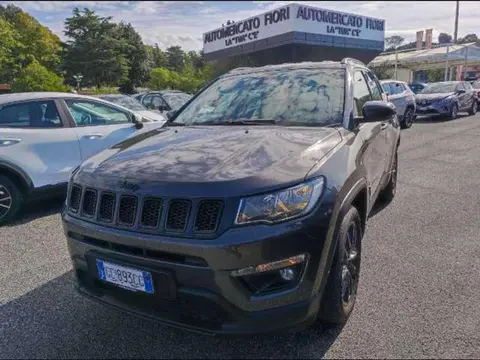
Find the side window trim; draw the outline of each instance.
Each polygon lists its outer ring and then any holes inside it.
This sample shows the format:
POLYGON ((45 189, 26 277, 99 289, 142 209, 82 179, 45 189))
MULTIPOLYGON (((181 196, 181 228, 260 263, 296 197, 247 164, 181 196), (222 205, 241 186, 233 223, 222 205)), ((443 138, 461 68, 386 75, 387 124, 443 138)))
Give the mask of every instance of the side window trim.
POLYGON ((365 83, 370 99, 366 101, 371 101, 372 97, 370 89, 368 85, 368 81, 366 80, 365 75, 363 69, 359 68, 354 68, 353 73, 353 94, 352 98, 353 102, 354 115, 356 112, 356 116, 360 117, 364 117, 362 113, 358 113, 358 110, 357 105, 355 101, 355 94, 356 74, 359 73, 365 83))
MULTIPOLYGON (((372 89, 369 83, 369 72, 364 69, 361 70, 361 71, 366 83, 368 89, 369 89, 371 100, 375 100, 373 98, 373 94, 372 89)), ((378 88, 378 85, 374 78, 371 78, 376 85, 377 87, 378 88)), ((382 94, 383 90, 382 91, 380 86, 380 88, 381 89, 376 89, 380 91, 380 95, 382 94)))

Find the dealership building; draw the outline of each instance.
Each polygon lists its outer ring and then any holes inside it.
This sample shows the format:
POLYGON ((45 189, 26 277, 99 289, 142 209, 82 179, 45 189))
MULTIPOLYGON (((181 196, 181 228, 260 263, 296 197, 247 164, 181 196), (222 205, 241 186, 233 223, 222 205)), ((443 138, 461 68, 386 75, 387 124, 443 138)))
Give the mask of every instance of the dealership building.
POLYGON ((220 61, 228 59, 247 57, 254 60, 256 65, 278 64, 278 63, 327 60, 338 61, 346 57, 352 57, 362 61, 367 64, 383 51, 384 47, 385 21, 380 19, 297 4, 291 4, 215 29, 203 34, 204 54, 207 61, 220 61))

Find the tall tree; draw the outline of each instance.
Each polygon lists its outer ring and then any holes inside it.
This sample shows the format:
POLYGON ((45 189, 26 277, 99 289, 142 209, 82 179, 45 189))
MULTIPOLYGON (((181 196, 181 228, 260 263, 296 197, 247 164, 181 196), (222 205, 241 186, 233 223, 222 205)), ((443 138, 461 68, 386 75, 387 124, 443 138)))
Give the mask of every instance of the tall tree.
POLYGON ((394 50, 398 47, 404 42, 404 38, 400 36, 396 35, 388 37, 385 38, 385 43, 387 50, 394 50))
MULTIPOLYGON (((53 34, 48 28, 41 25, 37 20, 14 5, 9 4, 6 8, 0 5, 0 17, 9 24, 15 33, 16 51, 14 51, 16 57, 15 60, 17 67, 27 66, 33 59, 39 62, 43 66, 52 71, 57 71, 61 62, 61 56, 62 48, 60 40, 57 35, 53 34)), ((2 25, 5 30, 5 25, 2 25)))
POLYGON ((446 44, 451 42, 452 40, 452 36, 446 33, 443 33, 443 32, 439 34, 438 39, 439 44, 446 44))
POLYGON ((465 37, 461 38, 458 39, 458 43, 461 44, 471 43, 475 43, 479 42, 477 35, 472 33, 473 34, 467 34, 465 37))
POLYGON ((65 67, 70 80, 74 74, 80 73, 84 76, 82 82, 91 85, 99 87, 103 85, 118 84, 124 82, 128 79, 128 74, 129 66, 128 61, 124 54, 124 50, 128 47, 128 42, 119 36, 117 24, 111 23, 111 17, 100 17, 90 10, 86 8, 81 12, 77 7, 73 11, 73 16, 65 20, 65 35, 69 38, 65 55, 65 67))
POLYGON ((141 37, 131 25, 131 24, 120 23, 118 26, 118 36, 127 42, 123 52, 123 53, 128 62, 129 68, 127 77, 129 78, 121 84, 121 91, 125 93, 133 93, 135 87, 140 85, 147 77, 149 72, 147 51, 142 41, 141 37))
POLYGON ((185 67, 185 53, 180 46, 172 46, 166 49, 166 54, 168 63, 168 67, 170 71, 171 70, 179 72, 183 71, 184 65, 185 67))

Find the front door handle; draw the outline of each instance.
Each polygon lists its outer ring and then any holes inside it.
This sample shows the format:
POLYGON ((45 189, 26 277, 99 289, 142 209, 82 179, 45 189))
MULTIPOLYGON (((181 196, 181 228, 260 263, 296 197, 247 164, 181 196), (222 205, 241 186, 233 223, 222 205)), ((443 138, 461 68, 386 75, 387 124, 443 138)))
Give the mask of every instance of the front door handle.
POLYGON ((16 144, 22 141, 22 139, 16 138, 9 138, 5 137, 7 138, 0 138, 0 146, 8 146, 16 144))
POLYGON ((104 137, 104 135, 102 134, 90 134, 82 136, 82 138, 89 139, 99 139, 104 137))
POLYGON ((388 124, 389 123, 381 123, 381 130, 385 130, 387 128, 388 124))

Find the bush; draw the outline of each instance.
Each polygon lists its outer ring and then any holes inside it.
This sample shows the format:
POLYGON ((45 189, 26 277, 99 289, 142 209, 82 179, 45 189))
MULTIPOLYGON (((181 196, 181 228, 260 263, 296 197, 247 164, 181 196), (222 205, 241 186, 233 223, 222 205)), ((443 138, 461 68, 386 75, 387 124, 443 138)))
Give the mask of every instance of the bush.
POLYGON ((58 92, 67 92, 71 89, 63 83, 63 78, 58 76, 41 65, 36 61, 34 61, 20 71, 19 75, 14 80, 12 86, 12 92, 17 92, 51 91, 58 92))
POLYGON ((163 68, 154 68, 150 74, 150 79, 147 85, 150 89, 155 90, 175 89, 189 93, 195 93, 208 81, 212 73, 209 69, 207 70, 194 72, 192 69, 187 69, 181 73, 163 68))
POLYGON ((100 87, 96 87, 89 89, 83 90, 81 90, 77 93, 84 95, 92 95, 111 94, 118 94, 120 93, 117 87, 110 87, 102 86, 100 87))

